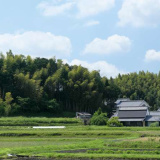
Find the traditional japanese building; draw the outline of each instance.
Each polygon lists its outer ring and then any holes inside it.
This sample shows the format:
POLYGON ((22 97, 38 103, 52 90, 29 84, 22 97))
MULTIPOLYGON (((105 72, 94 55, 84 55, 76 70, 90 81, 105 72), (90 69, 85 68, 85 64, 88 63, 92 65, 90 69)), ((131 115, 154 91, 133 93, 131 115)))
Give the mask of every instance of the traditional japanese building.
POLYGON ((149 111, 150 107, 148 103, 143 100, 131 100, 127 98, 128 99, 118 99, 115 103, 116 111, 112 117, 114 116, 119 117, 119 121, 123 123, 124 126, 149 126, 151 123, 156 122, 160 122, 160 111, 156 111, 152 112, 149 111))

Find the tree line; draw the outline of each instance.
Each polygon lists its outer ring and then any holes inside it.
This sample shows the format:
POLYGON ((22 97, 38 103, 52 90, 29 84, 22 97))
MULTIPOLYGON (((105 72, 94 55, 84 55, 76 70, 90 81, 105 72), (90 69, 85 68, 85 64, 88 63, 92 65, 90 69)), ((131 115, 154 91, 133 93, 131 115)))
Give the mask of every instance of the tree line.
POLYGON ((77 65, 71 66, 67 64, 64 64, 62 60, 53 58, 48 59, 46 58, 33 58, 30 56, 18 55, 14 55, 11 50, 4 55, 1 52, 0 57, 0 116, 5 115, 6 116, 30 112, 31 113, 49 112, 54 114, 58 113, 62 113, 64 111, 76 112, 77 111, 84 111, 88 112, 93 113, 100 107, 104 110, 108 112, 108 115, 110 115, 112 111, 113 103, 117 98, 127 97, 133 99, 144 99, 151 105, 153 110, 155 110, 159 107, 160 101, 160 74, 156 74, 142 71, 138 73, 132 73, 124 75, 118 75, 118 77, 114 79, 113 78, 101 77, 99 71, 90 71, 86 68, 77 65))
POLYGON ((73 112, 78 111, 84 111, 92 113, 100 107, 104 108, 104 101, 114 101, 118 96, 119 91, 117 87, 114 83, 114 81, 111 81, 105 77, 101 77, 98 71, 91 71, 90 73, 88 69, 81 66, 71 66, 67 64, 63 64, 62 60, 53 58, 48 59, 44 58, 34 58, 34 60, 31 56, 17 55, 13 55, 12 51, 6 52, 6 55, 2 54, 0 56, 0 115, 13 115, 18 113, 33 112, 37 113, 40 112, 47 112, 60 113, 64 111, 69 111, 73 112))
POLYGON ((156 110, 160 108, 160 72, 158 73, 159 74, 141 71, 138 73, 133 73, 122 75, 119 74, 114 80, 114 82, 119 88, 121 92, 120 91, 119 97, 129 98, 132 100, 144 100, 151 106, 151 110, 156 110))

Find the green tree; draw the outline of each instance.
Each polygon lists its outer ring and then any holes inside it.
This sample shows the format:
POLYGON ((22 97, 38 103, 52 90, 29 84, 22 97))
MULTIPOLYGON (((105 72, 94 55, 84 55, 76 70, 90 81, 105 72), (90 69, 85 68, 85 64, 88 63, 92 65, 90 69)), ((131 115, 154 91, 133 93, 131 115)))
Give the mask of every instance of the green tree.
POLYGON ((10 92, 7 92, 5 96, 5 115, 8 116, 11 112, 12 108, 11 104, 13 100, 12 96, 10 92))
POLYGON ((107 125, 110 127, 119 127, 123 126, 123 124, 119 122, 118 117, 112 117, 112 118, 108 120, 107 125))
POLYGON ((107 113, 103 113, 100 107, 94 114, 91 119, 90 122, 91 125, 106 125, 107 123, 107 113))
POLYGON ((5 113, 5 104, 2 98, 0 98, 0 116, 3 116, 5 113))

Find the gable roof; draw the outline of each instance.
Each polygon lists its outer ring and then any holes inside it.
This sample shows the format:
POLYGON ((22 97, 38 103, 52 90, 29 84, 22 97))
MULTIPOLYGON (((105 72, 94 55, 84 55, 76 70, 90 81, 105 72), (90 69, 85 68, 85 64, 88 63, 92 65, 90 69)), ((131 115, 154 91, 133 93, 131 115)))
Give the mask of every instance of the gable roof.
POLYGON ((132 100, 128 101, 122 101, 119 105, 118 103, 117 107, 136 107, 145 106, 149 107, 149 105, 143 100, 132 100))

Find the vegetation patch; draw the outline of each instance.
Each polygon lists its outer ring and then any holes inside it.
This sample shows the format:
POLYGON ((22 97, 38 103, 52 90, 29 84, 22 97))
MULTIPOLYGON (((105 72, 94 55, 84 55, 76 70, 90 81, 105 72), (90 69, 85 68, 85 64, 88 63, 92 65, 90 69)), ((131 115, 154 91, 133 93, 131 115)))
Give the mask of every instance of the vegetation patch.
MULTIPOLYGON (((36 158, 36 157, 44 159, 79 159, 83 160, 94 159, 114 159, 118 160, 123 159, 129 159, 140 160, 140 159, 147 160, 160 159, 160 146, 159 144, 160 140, 158 135, 160 135, 160 131, 158 127, 115 127, 101 126, 91 125, 85 126, 78 122, 77 125, 72 125, 74 120, 71 118, 65 119, 69 122, 65 129, 33 129, 32 126, 0 126, 0 158, 3 159, 8 158, 7 154, 20 155, 25 157, 29 155, 28 159, 36 158)), ((24 120, 32 122, 31 120, 34 122, 42 122, 41 118, 32 118, 30 119, 25 117, 15 117, 13 118, 3 118, 1 119, 11 122, 12 119, 21 121, 24 120)), ((46 124, 46 122, 60 122, 59 124, 65 120, 64 118, 42 118, 46 124)))

